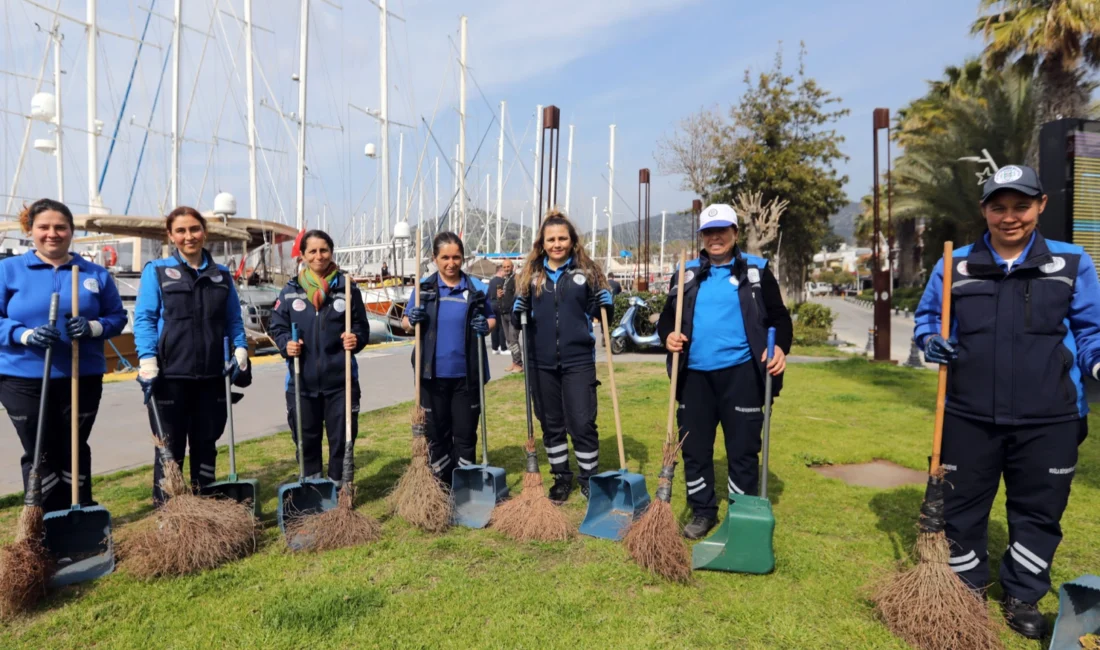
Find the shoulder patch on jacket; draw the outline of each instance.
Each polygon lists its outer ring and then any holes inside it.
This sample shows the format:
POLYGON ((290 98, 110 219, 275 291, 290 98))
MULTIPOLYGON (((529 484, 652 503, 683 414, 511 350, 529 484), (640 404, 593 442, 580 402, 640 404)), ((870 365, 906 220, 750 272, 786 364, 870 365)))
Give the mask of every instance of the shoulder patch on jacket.
POLYGON ((743 254, 743 257, 750 266, 762 269, 766 268, 768 261, 767 259, 755 255, 747 254, 743 254))

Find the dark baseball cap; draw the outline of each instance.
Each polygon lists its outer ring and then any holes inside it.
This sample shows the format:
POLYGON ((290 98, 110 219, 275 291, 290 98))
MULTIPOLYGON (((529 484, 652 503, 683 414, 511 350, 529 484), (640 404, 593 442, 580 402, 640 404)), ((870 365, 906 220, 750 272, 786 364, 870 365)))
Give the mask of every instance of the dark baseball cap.
POLYGON ((996 192, 1002 190, 1014 190, 1032 197, 1037 197, 1045 194, 1038 174, 1033 168, 1023 165, 1008 165, 999 169, 995 174, 986 181, 983 189, 982 202, 984 203, 996 192))

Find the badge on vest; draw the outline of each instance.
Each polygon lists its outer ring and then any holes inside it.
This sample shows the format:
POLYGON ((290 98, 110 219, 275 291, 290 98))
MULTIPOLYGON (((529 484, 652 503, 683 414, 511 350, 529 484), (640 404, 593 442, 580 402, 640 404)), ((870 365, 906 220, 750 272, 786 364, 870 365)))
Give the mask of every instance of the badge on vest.
POLYGON ((739 286, 739 282, 737 278, 734 276, 729 277, 729 282, 732 286, 737 287, 739 286))
POLYGON ((580 286, 586 284, 586 277, 581 273, 577 273, 573 275, 573 281, 576 285, 580 286))
POLYGON ((222 282, 223 278, 223 277, 220 273, 218 274, 210 277, 211 281, 217 283, 218 283, 222 282))
POLYGON ((692 270, 687 270, 684 275, 684 280, 685 284, 691 281, 695 276, 694 271, 692 270))
POLYGON ((1043 273, 1048 274, 1057 273, 1066 267, 1066 263, 1063 257, 1053 257, 1052 261, 1042 265, 1040 269, 1043 273))
POLYGON ((346 303, 344 299, 336 299, 333 303, 333 307, 336 312, 340 313, 344 313, 346 309, 346 303))
POLYGON ((959 275, 964 276, 969 276, 967 261, 963 260, 957 265, 956 270, 959 275))
POLYGON ((90 292, 95 293, 99 293, 99 284, 97 278, 86 278, 83 282, 84 288, 90 292))
POLYGON ((293 310, 299 312, 303 312, 306 308, 306 304, 303 300, 299 299, 295 299, 291 305, 293 310))
POLYGON ((747 276, 750 283, 755 284, 760 283, 760 274, 759 269, 754 267, 750 267, 747 272, 747 276))
POLYGON ((165 275, 169 278, 176 280, 180 280, 182 277, 182 275, 178 269, 172 268, 170 267, 165 269, 165 275))
POLYGON ((462 294, 463 300, 466 301, 468 300, 469 292, 470 294, 469 290, 464 290, 462 294))

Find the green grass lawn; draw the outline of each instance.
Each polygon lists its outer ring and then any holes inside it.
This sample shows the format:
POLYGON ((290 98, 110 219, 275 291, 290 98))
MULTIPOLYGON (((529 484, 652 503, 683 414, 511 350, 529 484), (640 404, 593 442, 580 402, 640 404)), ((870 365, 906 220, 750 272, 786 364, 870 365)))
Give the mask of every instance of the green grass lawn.
MULTIPOLYGON (((903 648, 874 618, 865 594, 868 583, 906 557, 916 535, 915 523, 923 490, 917 487, 882 490, 852 487, 817 475, 806 464, 817 462, 848 463, 882 458, 923 470, 932 433, 935 374, 854 360, 791 367, 774 416, 771 489, 778 524, 775 537, 777 570, 765 577, 699 571, 690 585, 670 585, 637 569, 617 543, 582 537, 563 543, 516 543, 490 530, 454 529, 442 535, 424 535, 397 519, 385 519, 384 496, 406 464, 409 442, 408 405, 363 415, 356 458, 363 511, 384 518, 384 540, 367 547, 306 556, 285 552, 274 521, 275 490, 296 473, 288 434, 240 445, 241 475, 261 479, 266 529, 261 550, 250 558, 201 575, 143 583, 121 574, 53 594, 34 614, 0 629, 0 648, 513 648, 903 648)), ((664 426, 668 383, 661 364, 619 364, 617 371, 630 469, 645 472, 654 490, 664 426)), ((1063 522, 1066 537, 1054 565, 1055 585, 1100 567, 1100 445, 1095 436, 1083 444, 1073 496, 1063 522)), ((523 397, 520 377, 509 377, 488 386, 491 460, 507 469, 510 484, 518 489, 523 463, 523 397)), ((117 529, 150 514, 148 468, 96 479, 95 497, 111 510, 117 529)), ((617 467, 612 416, 606 382, 601 397, 602 467, 617 467)), ((990 547, 994 568, 1008 541, 1001 496, 993 512, 990 547)), ((20 502, 9 497, 0 510, 0 530, 10 539, 20 502)), ((677 468, 673 509, 686 521, 682 467, 677 468)), ((564 510, 576 524, 583 518, 584 502, 576 491, 564 510)), ((1009 648, 1045 647, 1004 633, 1009 648)), ((1048 595, 1040 605, 1049 616, 1057 610, 1056 596, 1048 595)), ((146 432, 134 432, 134 444, 147 444, 146 432)), ((726 481, 722 460, 717 482, 726 481)))

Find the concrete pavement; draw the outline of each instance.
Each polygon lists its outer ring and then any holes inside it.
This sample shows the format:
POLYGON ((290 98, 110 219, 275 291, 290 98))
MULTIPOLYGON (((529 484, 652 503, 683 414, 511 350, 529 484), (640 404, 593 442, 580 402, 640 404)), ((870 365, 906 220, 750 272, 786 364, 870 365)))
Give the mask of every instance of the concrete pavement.
MULTIPOLYGON (((862 351, 866 348, 868 337, 868 330, 873 327, 873 310, 844 301, 841 297, 829 297, 815 297, 813 301, 827 306, 838 315, 833 328, 837 338, 850 344, 862 351)), ((891 359, 901 364, 905 363, 909 357, 911 339, 913 334, 914 322, 911 317, 897 316, 891 315, 891 359)), ((928 368, 933 368, 933 364, 924 364, 928 368)))

